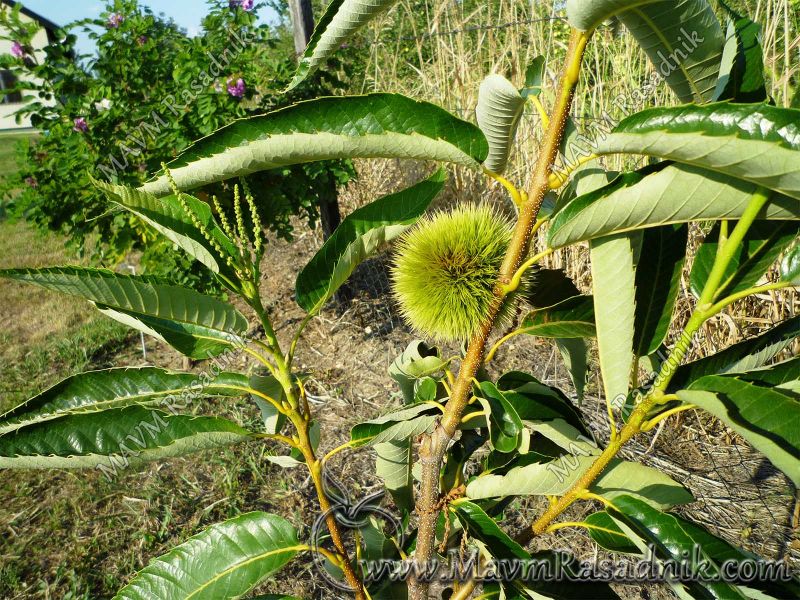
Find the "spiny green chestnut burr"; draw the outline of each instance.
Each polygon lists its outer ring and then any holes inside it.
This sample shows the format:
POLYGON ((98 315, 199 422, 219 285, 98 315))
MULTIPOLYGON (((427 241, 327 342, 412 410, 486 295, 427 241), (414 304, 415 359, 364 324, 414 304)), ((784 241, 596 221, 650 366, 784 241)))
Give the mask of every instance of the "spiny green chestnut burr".
MULTIPOLYGON (((463 204, 448 212, 440 212, 421 219, 418 224, 401 238, 392 271, 393 292, 405 319, 412 327, 427 338, 442 341, 463 341, 469 339, 485 320, 494 297, 493 292, 500 268, 512 236, 512 224, 490 206, 463 204)), ((513 317, 515 305, 525 288, 524 280, 519 289, 506 297, 498 319, 499 325, 513 317)))

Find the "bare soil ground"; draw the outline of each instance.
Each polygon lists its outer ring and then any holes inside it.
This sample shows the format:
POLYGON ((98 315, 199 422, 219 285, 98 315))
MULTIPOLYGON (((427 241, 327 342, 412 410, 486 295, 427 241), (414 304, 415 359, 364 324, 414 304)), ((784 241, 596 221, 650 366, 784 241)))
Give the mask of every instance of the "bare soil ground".
MULTIPOLYGON (((150 560, 214 522, 251 510, 265 510, 282 514, 301 527, 301 536, 308 533, 316 513, 316 499, 303 469, 283 469, 268 462, 265 455, 278 449, 259 442, 126 472, 109 482, 99 472, 0 472, 0 598, 106 598, 150 560)), ((639 439, 625 453, 667 473, 686 485, 699 501, 680 510, 728 540, 759 554, 800 564, 794 493, 788 480, 735 435, 711 419, 690 412, 669 422, 657 438, 654 433, 639 439)), ((349 285, 350 297, 330 304, 307 329, 298 350, 297 364, 308 374, 308 392, 323 432, 322 451, 327 451, 347 440, 350 426, 399 405, 399 396, 386 368, 415 336, 401 319, 391 299, 387 269, 391 256, 386 253, 359 266, 349 285)), ((49 345, 42 361, 53 360, 43 376, 24 360, 45 342, 63 337, 75 345, 74 326, 96 322, 90 311, 56 295, 0 282, 0 319, 4 332, 0 381, 15 380, 20 391, 0 399, 0 412, 40 388, 78 369, 147 364, 183 369, 184 360, 168 348, 149 339, 144 360, 137 336, 106 331, 83 339, 86 361, 70 358, 59 368, 57 354, 49 345), (7 353, 16 340, 26 340, 25 350, 7 353), (25 382, 25 368, 31 370, 31 381, 25 382)), ((293 278, 322 243, 321 236, 298 225, 293 243, 271 239, 264 267, 263 293, 280 338, 285 345, 304 313, 293 300, 293 278)), ((504 349, 492 368, 495 375, 512 368, 530 371, 546 383, 570 389, 569 379, 554 348, 546 341, 518 338, 504 349)), ((259 591, 290 593, 309 599, 336 598, 303 559, 295 561, 275 579, 264 584, 259 591)), ((340 453, 331 466, 355 499, 381 487, 373 475, 370 449, 340 453)), ((419 175, 398 164, 387 163, 382 177, 371 176, 372 186, 354 187, 343 195, 344 212, 419 175)), ((602 555, 580 530, 564 529, 535 541, 541 547, 567 548, 584 559, 602 555)), ((207 401, 193 408, 198 412, 223 414, 245 425, 256 425, 258 411, 246 400, 207 401)), ((525 525, 546 506, 544 499, 528 498, 514 502, 504 523, 511 532, 525 525)), ((607 435, 604 404, 597 397, 597 382, 594 374, 582 409, 602 438, 607 435)), ((672 598, 672 593, 660 587, 618 587, 625 598, 672 598)), ((583 503, 563 517, 573 521, 599 508, 583 503)), ((22 255, 1 257, 3 264, 20 264, 22 255)), ((236 367, 246 368, 247 359, 238 356, 236 367)), ((455 347, 442 349, 448 355, 459 353, 455 347)))

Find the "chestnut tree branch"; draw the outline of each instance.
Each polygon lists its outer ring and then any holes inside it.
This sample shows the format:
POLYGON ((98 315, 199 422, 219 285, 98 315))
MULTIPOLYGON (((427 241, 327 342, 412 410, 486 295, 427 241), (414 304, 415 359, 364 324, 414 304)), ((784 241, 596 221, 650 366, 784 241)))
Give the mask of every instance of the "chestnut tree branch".
POLYGON ((542 142, 537 163, 530 182, 527 198, 521 207, 519 217, 494 290, 494 298, 485 321, 471 340, 445 408, 445 412, 432 433, 423 437, 419 449, 419 457, 422 479, 416 503, 416 511, 418 518, 418 535, 409 584, 410 600, 427 600, 429 584, 413 575, 424 572, 424 567, 434 556, 436 525, 439 512, 439 485, 440 471, 446 450, 456 431, 471 395, 472 382, 482 363, 488 339, 504 300, 505 290, 527 254, 537 216, 545 195, 550 189, 550 175, 559 150, 579 78, 582 60, 591 32, 572 31, 568 48, 564 70, 560 78, 558 97, 542 142))

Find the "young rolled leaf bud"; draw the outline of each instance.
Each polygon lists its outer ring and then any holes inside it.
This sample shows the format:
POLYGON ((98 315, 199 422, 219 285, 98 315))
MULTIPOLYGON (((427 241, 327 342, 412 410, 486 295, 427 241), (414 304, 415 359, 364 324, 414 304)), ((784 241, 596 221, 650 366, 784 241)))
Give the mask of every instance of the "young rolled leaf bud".
MULTIPOLYGON (((485 320, 494 297, 494 288, 502 262, 512 236, 512 224, 488 205, 462 205, 449 212, 441 212, 425 218, 401 238, 392 273, 393 292, 408 323, 426 337, 443 341, 461 341, 469 339, 485 320)), ((524 287, 524 279, 520 289, 506 297, 497 324, 514 316, 514 306, 524 287)))

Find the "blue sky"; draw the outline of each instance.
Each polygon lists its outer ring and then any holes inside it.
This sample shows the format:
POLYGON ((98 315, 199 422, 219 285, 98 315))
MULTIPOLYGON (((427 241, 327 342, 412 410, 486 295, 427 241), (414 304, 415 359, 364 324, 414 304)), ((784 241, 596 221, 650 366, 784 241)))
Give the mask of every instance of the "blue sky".
MULTIPOLYGON (((76 19, 99 16, 104 9, 106 3, 99 0, 73 0, 65 1, 43 0, 22 0, 23 5, 33 11, 38 13, 59 25, 64 25, 76 19)), ((201 19, 208 9, 205 0, 140 0, 140 5, 148 6, 156 13, 162 13, 174 19, 178 24, 186 29, 191 36, 199 31, 201 19)), ((79 45, 79 50, 83 53, 91 52, 93 48, 89 40, 84 38, 79 45)), ((267 8, 260 11, 263 20, 267 22, 274 13, 269 13, 267 8)))

